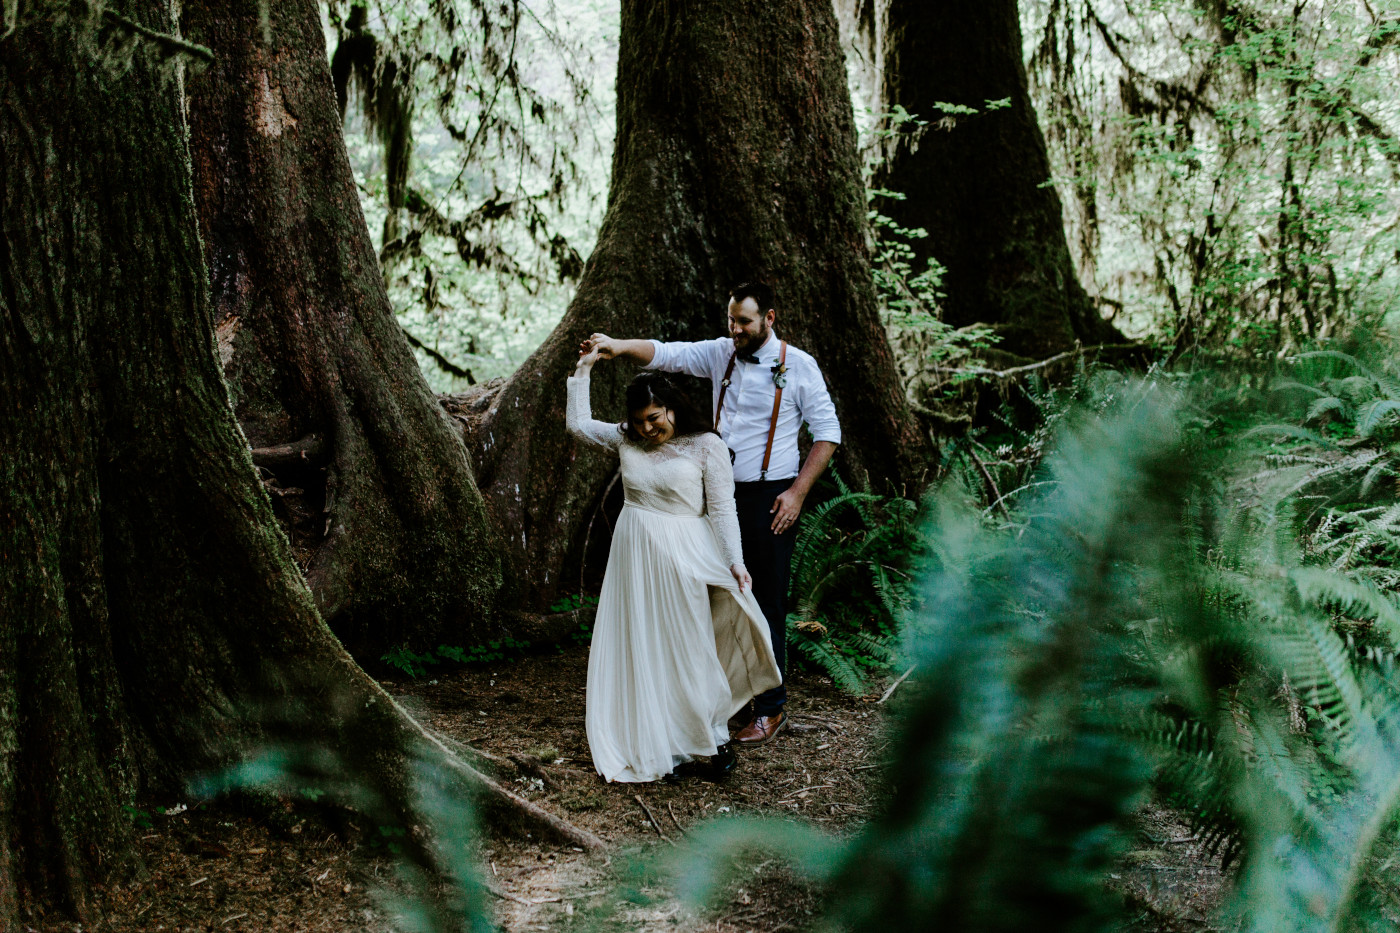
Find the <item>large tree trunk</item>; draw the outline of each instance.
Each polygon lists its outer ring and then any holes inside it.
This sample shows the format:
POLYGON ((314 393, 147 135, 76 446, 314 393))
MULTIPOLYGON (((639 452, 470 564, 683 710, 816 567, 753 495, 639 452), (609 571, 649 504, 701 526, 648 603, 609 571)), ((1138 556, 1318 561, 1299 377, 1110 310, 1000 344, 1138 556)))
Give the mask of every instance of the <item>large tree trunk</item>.
POLYGON ((883 111, 898 105, 932 123, 915 143, 897 142, 877 175, 877 186, 904 194, 905 200, 882 199, 877 207, 903 227, 925 227, 929 236, 913 242, 920 269, 930 255, 946 267, 944 321, 958 327, 977 322, 993 325, 1002 338, 1001 349, 1025 356, 1045 356, 1080 342, 1091 344, 1121 341, 1123 336, 1102 319, 1078 280, 1065 237, 1059 197, 1051 184, 1045 144, 1028 92, 1016 0, 866 0, 886 17, 876 47, 883 56, 883 111), (976 108, 976 115, 946 115, 937 107, 940 102, 976 108), (991 110, 987 102, 1005 100, 1009 106, 991 110))
POLYGON ((387 801, 409 800, 410 753, 422 753, 456 780, 491 788, 410 719, 358 668, 320 619, 259 481, 219 372, 173 65, 153 64, 176 40, 139 38, 129 62, 97 60, 99 53, 121 55, 134 27, 170 33, 169 6, 157 0, 132 0, 74 19, 68 4, 29 4, 18 29, 0 42, 0 326, 0 711, 0 929, 18 929, 18 918, 44 905, 82 914, 96 886, 132 868, 131 829, 121 810, 140 790, 175 793, 190 772, 222 768, 265 741, 289 739, 338 752, 374 794, 387 801))
POLYGON ((314 0, 185 4, 181 24, 186 36, 213 49, 215 62, 187 82, 195 193, 213 289, 213 312, 238 417, 270 484, 321 613, 356 655, 377 657, 385 647, 407 641, 417 645, 462 644, 468 630, 490 616, 500 582, 498 551, 459 431, 436 403, 393 315, 361 209, 343 139, 318 8, 314 0), (287 457, 280 447, 299 444, 287 457))
MULTIPOLYGON (((922 478, 928 446, 908 412, 874 300, 866 239, 865 206, 843 61, 829 0, 737 0, 725 4, 682 0, 623 0, 618 81, 618 128, 608 211, 575 299, 555 332, 494 397, 474 436, 481 487, 505 533, 507 566, 537 586, 530 598, 543 601, 575 588, 583 533, 615 462, 572 441, 563 430, 564 381, 576 361, 578 342, 594 330, 622 337, 695 340, 723 336, 728 288, 746 277, 766 279, 777 289, 777 332, 817 357, 826 375, 843 424, 844 444, 837 464, 850 480, 912 493, 922 478)), ((592 376, 596 416, 622 420, 622 389, 633 374, 629 366, 603 364, 592 376)))

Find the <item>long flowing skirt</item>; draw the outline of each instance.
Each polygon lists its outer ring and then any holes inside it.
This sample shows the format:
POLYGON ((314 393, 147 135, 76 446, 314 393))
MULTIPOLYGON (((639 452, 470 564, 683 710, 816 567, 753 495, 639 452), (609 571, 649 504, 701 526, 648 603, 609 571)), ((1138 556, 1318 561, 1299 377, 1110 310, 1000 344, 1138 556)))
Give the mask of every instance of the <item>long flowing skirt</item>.
POLYGON ((718 745, 728 741, 727 720, 753 696, 781 683, 766 622, 750 590, 741 592, 723 561, 708 521, 702 516, 672 515, 627 504, 614 533, 593 632, 587 682, 586 729, 595 768, 608 781, 639 782, 656 780, 692 757, 715 754, 718 745))

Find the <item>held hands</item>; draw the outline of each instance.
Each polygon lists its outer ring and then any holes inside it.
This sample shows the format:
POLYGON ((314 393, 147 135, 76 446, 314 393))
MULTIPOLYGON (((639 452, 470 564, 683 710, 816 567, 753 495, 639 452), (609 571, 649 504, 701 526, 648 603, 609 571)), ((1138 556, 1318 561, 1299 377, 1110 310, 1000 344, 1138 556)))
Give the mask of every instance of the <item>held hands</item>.
POLYGON ((741 592, 751 589, 752 585, 752 581, 750 575, 742 563, 731 564, 729 570, 737 583, 741 592))
POLYGON ((774 516, 771 527, 774 534, 781 534, 789 530, 795 523, 800 515, 806 494, 794 486, 787 489, 776 498, 770 511, 774 516))
POLYGON ((581 351, 580 358, 576 366, 575 375, 579 376, 588 374, 594 364, 599 358, 599 352, 595 349, 581 351))
POLYGON ((596 359, 612 359, 617 355, 618 349, 616 345, 619 342, 604 334, 594 333, 580 344, 580 356, 594 354, 596 359))

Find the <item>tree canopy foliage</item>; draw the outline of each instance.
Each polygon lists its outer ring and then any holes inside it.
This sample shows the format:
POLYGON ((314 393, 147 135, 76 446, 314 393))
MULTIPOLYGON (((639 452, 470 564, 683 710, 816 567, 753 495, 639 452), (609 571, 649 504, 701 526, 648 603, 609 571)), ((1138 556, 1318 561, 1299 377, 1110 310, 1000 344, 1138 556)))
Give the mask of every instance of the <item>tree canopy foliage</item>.
POLYGON ((508 373, 541 341, 561 315, 595 237, 607 184, 607 156, 611 141, 611 68, 616 58, 616 11, 595 0, 539 3, 438 0, 428 4, 334 0, 329 5, 332 69, 346 122, 348 140, 392 300, 435 385, 448 389, 508 373))
POLYGON ((1236 347, 1268 354, 1382 319, 1394 302, 1400 209, 1400 117, 1395 102, 1400 7, 1349 0, 1289 4, 1118 0, 1036 0, 1023 3, 1033 93, 1045 126, 1083 279, 1135 333, 1150 333, 1179 352, 1236 347))

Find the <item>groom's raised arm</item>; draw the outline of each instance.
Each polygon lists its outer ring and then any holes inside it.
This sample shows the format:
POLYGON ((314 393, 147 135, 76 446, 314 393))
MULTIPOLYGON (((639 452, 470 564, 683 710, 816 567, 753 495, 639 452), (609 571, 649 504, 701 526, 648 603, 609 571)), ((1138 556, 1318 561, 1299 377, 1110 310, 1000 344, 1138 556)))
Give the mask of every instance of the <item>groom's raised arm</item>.
POLYGON ((643 366, 651 365, 655 352, 653 341, 642 339, 624 339, 612 338, 600 333, 594 333, 581 344, 580 355, 584 355, 594 349, 598 349, 601 359, 626 359, 643 366))
POLYGON ((608 359, 626 359, 650 369, 689 374, 693 376, 713 378, 717 359, 722 369, 723 359, 727 358, 729 342, 725 339, 695 342, 666 342, 642 339, 621 339, 595 333, 582 343, 581 354, 597 347, 601 357, 608 359))
POLYGON ((693 342, 674 341, 666 342, 651 340, 653 357, 646 367, 667 372, 674 372, 717 380, 725 362, 732 353, 732 342, 725 337, 713 340, 693 342))

